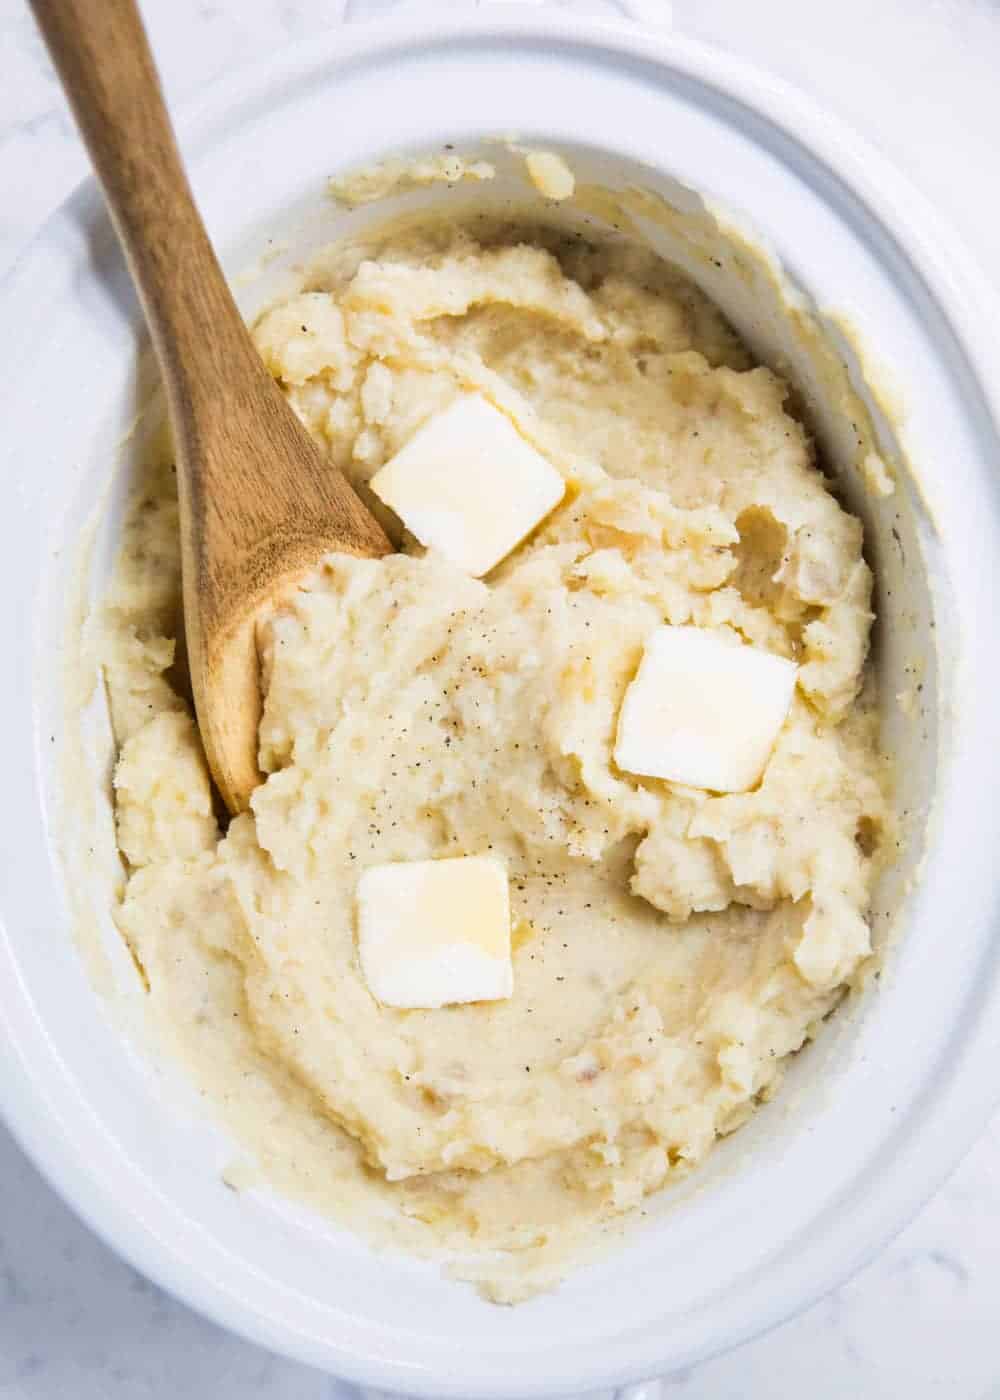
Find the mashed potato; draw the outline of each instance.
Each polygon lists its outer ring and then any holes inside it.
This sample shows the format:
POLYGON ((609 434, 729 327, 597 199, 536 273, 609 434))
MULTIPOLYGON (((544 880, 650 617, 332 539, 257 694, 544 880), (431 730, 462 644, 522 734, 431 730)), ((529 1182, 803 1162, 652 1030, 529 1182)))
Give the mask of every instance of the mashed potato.
POLYGON ((832 496, 779 377, 753 363, 714 307, 674 270, 637 248, 479 220, 465 226, 402 231, 324 256, 299 296, 267 313, 255 328, 259 350, 304 424, 378 512, 404 550, 380 562, 330 556, 260 636, 266 699, 259 740, 264 782, 247 813, 221 834, 178 659, 179 571, 175 489, 169 462, 153 466, 133 509, 104 624, 103 658, 120 754, 115 779, 119 844, 131 873, 117 921, 147 979, 152 1016, 276 1184, 412 1251, 442 1252, 493 1299, 512 1301, 554 1281, 602 1226, 693 1166, 776 1089, 784 1064, 835 1006, 871 951, 866 913, 887 814, 869 683, 863 693, 872 589, 859 524, 832 496), (800 664, 798 693, 760 786, 726 797, 619 772, 611 758, 618 712, 650 631, 665 621, 733 634, 800 664), (565 501, 534 535, 484 581, 470 579, 405 537, 365 483, 428 417, 473 388, 501 407, 568 480, 565 501), (358 875, 372 863, 486 853, 501 855, 510 871, 516 988, 510 1001, 404 1013, 376 1003, 359 972, 353 907, 358 875))

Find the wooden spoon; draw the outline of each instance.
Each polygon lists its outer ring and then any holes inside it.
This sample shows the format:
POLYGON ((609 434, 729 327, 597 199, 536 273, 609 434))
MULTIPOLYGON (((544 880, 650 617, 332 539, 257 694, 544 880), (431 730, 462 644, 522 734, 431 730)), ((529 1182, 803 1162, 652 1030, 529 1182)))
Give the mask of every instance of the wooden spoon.
POLYGON ((255 624, 329 551, 380 557, 393 549, 386 535, 339 471, 324 460, 265 369, 228 290, 187 182, 135 0, 30 0, 89 151, 139 293, 164 378, 177 456, 185 626, 190 671, 202 741, 214 779, 230 812, 243 811, 261 777, 257 760, 257 733, 261 707, 255 624))

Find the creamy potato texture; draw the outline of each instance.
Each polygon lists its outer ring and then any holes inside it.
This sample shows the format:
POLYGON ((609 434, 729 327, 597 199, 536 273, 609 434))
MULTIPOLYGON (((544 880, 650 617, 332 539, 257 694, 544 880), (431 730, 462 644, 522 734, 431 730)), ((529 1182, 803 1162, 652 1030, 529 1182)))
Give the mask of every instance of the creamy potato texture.
POLYGON ((174 478, 167 462, 153 467, 135 503, 103 625, 103 658, 120 754, 115 777, 119 845, 131 872, 117 921, 148 981, 151 1015, 260 1164, 265 1179, 411 1251, 438 1252, 493 1299, 512 1301, 554 1281, 605 1225, 696 1164, 775 1090, 787 1058, 810 1038, 870 956, 867 904, 889 816, 865 663, 872 612, 860 524, 835 501, 779 377, 753 363, 715 308, 674 270, 637 248, 480 219, 458 227, 402 230, 324 255, 300 294, 260 319, 255 340, 300 418, 400 540, 403 552, 378 562, 331 556, 260 635, 266 698, 259 745, 265 778, 248 813, 220 832, 178 658, 179 568, 174 478), (619 706, 651 630, 667 621, 731 634, 800 664, 798 693, 759 787, 726 797, 619 772, 612 757, 619 706), (565 500, 525 544, 480 582, 408 540, 364 484, 428 417, 472 389, 501 408, 568 481, 565 500), (405 1012, 379 1006, 360 975, 354 889, 371 863, 490 853, 507 863, 514 921, 514 994, 509 1001, 405 1012))

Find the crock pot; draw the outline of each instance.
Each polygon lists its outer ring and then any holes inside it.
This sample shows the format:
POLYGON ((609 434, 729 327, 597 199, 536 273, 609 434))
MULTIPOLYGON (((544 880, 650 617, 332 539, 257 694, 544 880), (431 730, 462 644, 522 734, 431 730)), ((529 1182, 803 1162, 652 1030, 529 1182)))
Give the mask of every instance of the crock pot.
MULTIPOLYGON (((778 1322, 845 1278, 903 1224, 969 1145, 997 1096, 1000 755, 993 684, 1000 671, 993 602, 1000 594, 1000 361, 992 287, 932 209, 859 139, 777 80, 680 37, 532 11, 484 8, 474 17, 417 17, 349 29, 292 48, 228 79, 178 125, 198 199, 248 315, 274 292, 304 253, 385 211, 340 209, 327 194, 327 177, 383 156, 438 150, 447 143, 498 161, 493 198, 533 199, 511 141, 562 153, 585 186, 632 196, 634 230, 689 266, 763 356, 796 380, 844 496, 863 517, 878 581, 876 654, 905 841, 874 909, 875 936, 887 952, 882 982, 846 1006, 792 1068, 784 1089, 689 1182, 652 1200, 643 1226, 552 1293, 509 1310, 494 1307, 429 1263, 374 1252, 360 1239, 261 1189, 235 1193, 221 1180, 234 1151, 179 1071, 150 1053, 140 1034, 141 998, 108 920, 115 879, 100 702, 66 663, 80 634, 75 587, 90 520, 101 520, 86 560, 86 588, 100 593, 131 469, 154 425, 148 390, 140 315, 95 187, 88 181, 47 225, 0 292, 0 413, 5 494, 0 611, 6 660, 0 705, 6 736, 0 852, 0 1107, 25 1149, 74 1209, 141 1271, 217 1321, 263 1344, 365 1385, 435 1397, 549 1396, 616 1386, 688 1365, 778 1322), (66 808, 67 768, 93 761, 74 752, 65 717, 85 709, 95 762, 89 812, 66 808), (891 496, 867 489, 850 444, 855 407, 896 484, 891 496)), ((456 192, 439 186, 404 198, 437 206, 456 192)))

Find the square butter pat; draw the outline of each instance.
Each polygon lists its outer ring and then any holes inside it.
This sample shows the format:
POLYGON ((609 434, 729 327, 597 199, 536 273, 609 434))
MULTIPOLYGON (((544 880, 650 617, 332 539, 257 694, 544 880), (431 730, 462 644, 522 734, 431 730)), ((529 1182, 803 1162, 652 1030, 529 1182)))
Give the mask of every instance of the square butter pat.
POLYGON ((508 418, 480 396, 469 393, 426 422, 394 457, 371 478, 371 488, 424 546, 435 549, 463 571, 475 577, 483 576, 511 552, 560 501, 566 489, 562 476, 521 435, 508 418))
POLYGON ((760 780, 792 701, 798 667, 794 663, 751 646, 727 642, 697 627, 662 626, 649 636, 638 673, 627 689, 619 717, 614 761, 624 771, 718 792, 743 792, 760 780))
POLYGON ((448 1004, 496 1000, 509 997, 513 990, 508 882, 505 866, 492 856, 375 865, 362 873, 357 890, 360 960, 364 977, 373 996, 384 1005, 402 1008, 438 1008, 448 1004))

